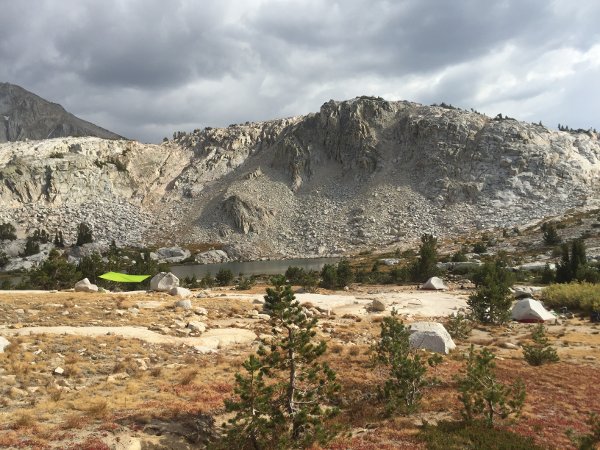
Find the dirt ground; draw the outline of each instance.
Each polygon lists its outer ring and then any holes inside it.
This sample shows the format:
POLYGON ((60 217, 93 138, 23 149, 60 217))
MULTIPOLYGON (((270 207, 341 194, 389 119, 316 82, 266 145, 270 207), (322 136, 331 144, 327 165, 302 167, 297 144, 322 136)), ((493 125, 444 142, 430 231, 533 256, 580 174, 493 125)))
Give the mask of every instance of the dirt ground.
MULTIPOLYGON (((271 330, 260 303, 266 286, 255 286, 250 292, 221 289, 194 292, 189 310, 175 306, 175 298, 159 293, 124 294, 57 292, 0 292, 0 334, 11 343, 0 354, 0 448, 85 449, 198 448, 209 428, 210 416, 220 423, 224 418, 223 399, 233 394, 234 375, 246 357, 257 349, 260 337, 271 330)), ((370 286, 343 291, 296 295, 300 302, 319 319, 319 337, 328 343, 327 359, 338 374, 342 389, 343 412, 337 420, 348 430, 331 444, 331 448, 423 448, 415 437, 419 424, 444 419, 458 419, 460 409, 453 378, 463 367, 462 355, 471 344, 489 347, 496 353, 499 377, 507 381, 523 377, 528 393, 524 415, 511 428, 525 435, 534 435, 538 444, 550 448, 570 448, 565 429, 586 430, 583 420, 588 412, 598 410, 596 381, 600 379, 600 327, 575 318, 548 326, 548 334, 562 361, 537 368, 526 364, 520 346, 530 338, 531 325, 513 323, 501 328, 478 328, 434 370, 442 383, 426 393, 422 412, 409 417, 385 418, 377 405, 365 400, 381 382, 381 374, 370 366, 370 348, 379 335, 381 318, 395 308, 406 321, 425 320, 444 321, 444 317, 464 307, 470 291, 459 288, 445 292, 425 292, 406 287, 370 286), (369 307, 375 298, 387 306, 384 312, 372 312, 369 307)))

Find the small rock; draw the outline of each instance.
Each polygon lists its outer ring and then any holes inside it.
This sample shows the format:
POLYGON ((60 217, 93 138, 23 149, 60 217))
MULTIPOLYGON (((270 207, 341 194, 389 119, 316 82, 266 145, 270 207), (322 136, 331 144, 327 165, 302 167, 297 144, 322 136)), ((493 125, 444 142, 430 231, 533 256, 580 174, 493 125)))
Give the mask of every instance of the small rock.
POLYGON ((188 310, 192 308, 192 305, 191 300, 187 299, 183 299, 176 302, 175 305, 177 307, 183 308, 184 310, 188 310))
POLYGON ((61 367, 56 367, 53 372, 54 374, 59 375, 63 375, 64 373, 64 369, 61 367))
POLYGON ((382 300, 374 299, 371 304, 371 308, 373 311, 380 312, 385 311, 386 307, 386 305, 381 301, 382 300))
POLYGON ((507 349, 515 350, 519 349, 519 346, 513 343, 509 342, 504 342, 500 344, 501 347, 507 349))
POLYGON ((91 283, 88 278, 84 278, 84 279, 79 281, 75 284, 74 289, 77 292, 98 292, 98 286, 94 284, 91 283))
POLYGON ((205 323, 197 321, 191 321, 187 324, 187 328, 194 332, 199 332, 201 333, 205 331, 207 327, 205 323))

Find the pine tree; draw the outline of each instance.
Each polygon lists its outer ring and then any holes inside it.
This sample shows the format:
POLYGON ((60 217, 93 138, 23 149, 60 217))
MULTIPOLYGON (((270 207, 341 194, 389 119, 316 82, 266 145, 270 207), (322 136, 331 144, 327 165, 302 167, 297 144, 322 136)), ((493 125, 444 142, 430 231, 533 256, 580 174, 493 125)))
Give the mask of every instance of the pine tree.
POLYGON ((437 250, 437 240, 433 235, 427 234, 421 235, 421 245, 419 251, 419 257, 412 270, 414 281, 423 282, 432 276, 437 275, 438 271, 436 264, 438 259, 437 250))
POLYGON ((492 427, 496 418, 506 419, 510 416, 519 416, 525 400, 526 395, 525 386, 521 379, 509 386, 505 386, 497 380, 493 370, 495 366, 495 355, 485 348, 476 353, 472 344, 468 356, 466 369, 462 376, 457 377, 460 401, 463 403, 464 409, 462 413, 465 420, 470 423, 479 416, 483 416, 487 425, 492 427))
POLYGON ((467 302, 472 312, 474 318, 484 323, 499 324, 506 323, 510 318, 510 311, 512 304, 512 299, 510 295, 510 287, 512 284, 512 276, 501 261, 486 262, 475 278, 478 286, 476 292, 470 296, 467 302))
POLYGON ((411 350, 409 341, 410 331, 397 317, 394 311, 391 316, 384 318, 381 325, 381 333, 379 342, 374 347, 375 355, 374 359, 376 363, 387 367, 389 374, 381 393, 386 402, 386 408, 389 414, 398 411, 408 413, 412 412, 418 408, 422 397, 422 392, 425 387, 431 384, 433 380, 426 377, 427 367, 437 365, 441 360, 440 356, 436 355, 424 360, 417 350, 411 350))
POLYGON ((80 246, 89 243, 93 243, 93 236, 91 228, 87 224, 82 222, 78 225, 77 229, 77 233, 76 246, 80 246))
POLYGON ((247 374, 236 376, 236 399, 226 403, 227 411, 237 413, 228 426, 227 442, 230 447, 235 440, 241 448, 305 448, 316 442, 326 442, 333 434, 326 429, 322 421, 336 412, 336 409, 328 406, 339 387, 335 380, 336 376, 326 363, 319 362, 326 349, 325 342, 314 343, 316 320, 307 318, 300 305, 295 299, 290 285, 283 286, 284 277, 277 277, 272 280, 276 286, 267 289, 264 308, 271 316, 272 335, 259 350, 257 355, 253 355, 243 364, 247 374))

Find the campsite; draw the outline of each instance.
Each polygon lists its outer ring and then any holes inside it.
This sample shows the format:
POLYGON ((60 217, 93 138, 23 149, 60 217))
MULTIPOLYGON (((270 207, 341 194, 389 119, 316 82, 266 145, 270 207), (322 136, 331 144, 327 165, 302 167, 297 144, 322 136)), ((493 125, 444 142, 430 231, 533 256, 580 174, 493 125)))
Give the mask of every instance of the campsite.
MULTIPOLYGON (((257 350, 260 338, 269 333, 269 316, 263 312, 264 283, 242 292, 229 287, 173 292, 174 275, 162 274, 152 282, 156 290, 137 292, 36 292, 0 291, 0 315, 4 318, 0 333, 9 343, 0 356, 0 374, 2 394, 0 448, 162 448, 200 448, 212 435, 213 418, 218 425, 228 418, 223 409, 223 400, 233 396, 234 376, 248 355, 257 350)), ((326 359, 339 374, 343 412, 333 420, 348 431, 337 436, 326 448, 428 448, 419 434, 423 423, 436 424, 461 417, 454 379, 470 346, 494 349, 500 379, 507 382, 522 378, 527 388, 527 399, 520 420, 502 426, 523 436, 533 437, 539 448, 571 448, 565 430, 586 431, 583 414, 596 406, 595 387, 589 380, 600 379, 600 326, 577 317, 569 318, 554 315, 545 324, 549 338, 561 361, 535 368, 524 361, 522 346, 530 341, 535 314, 549 314, 538 301, 516 300, 513 312, 523 322, 513 321, 502 327, 476 325, 467 339, 451 339, 444 327, 448 317, 464 309, 472 288, 445 281, 444 290, 417 289, 413 286, 353 286, 347 291, 297 292, 296 299, 318 320, 317 337, 327 342, 326 359), (439 383, 427 390, 421 410, 410 416, 384 417, 375 396, 382 374, 371 367, 372 347, 379 334, 382 319, 395 311, 411 326, 411 344, 443 355, 443 360, 433 371, 439 383)))

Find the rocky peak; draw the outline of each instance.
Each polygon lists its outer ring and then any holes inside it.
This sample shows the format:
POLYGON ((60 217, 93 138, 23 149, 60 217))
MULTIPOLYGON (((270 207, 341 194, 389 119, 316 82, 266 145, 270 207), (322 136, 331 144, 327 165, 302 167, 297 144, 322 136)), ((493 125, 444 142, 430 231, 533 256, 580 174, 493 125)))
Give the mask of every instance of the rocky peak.
POLYGON ((118 135, 79 118, 69 113, 60 105, 49 102, 19 86, 8 83, 0 83, 0 142, 44 139, 71 136, 95 136, 107 139, 123 139, 118 135))

